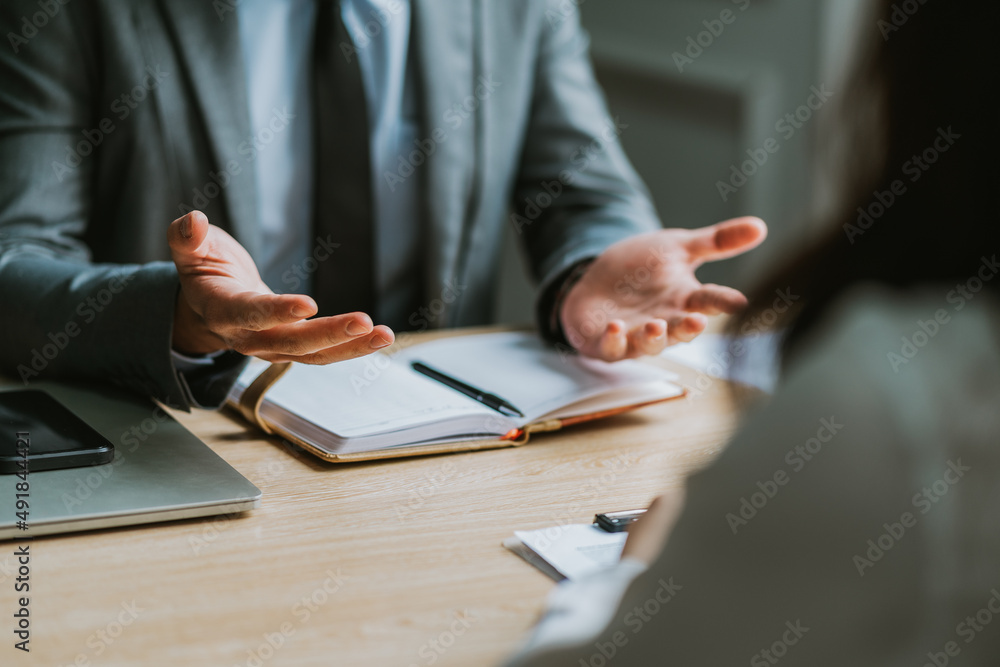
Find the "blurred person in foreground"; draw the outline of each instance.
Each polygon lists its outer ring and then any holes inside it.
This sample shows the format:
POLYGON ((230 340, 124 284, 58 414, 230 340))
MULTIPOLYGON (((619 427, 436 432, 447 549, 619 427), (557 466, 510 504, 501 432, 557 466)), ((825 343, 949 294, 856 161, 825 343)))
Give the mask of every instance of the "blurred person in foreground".
POLYGON ((747 417, 736 437, 713 465, 689 478, 684 509, 664 542, 676 510, 659 501, 631 532, 619 567, 591 578, 558 586, 536 631, 510 664, 519 666, 782 665, 996 665, 1000 651, 1000 535, 995 522, 1000 505, 1000 262, 1000 233, 993 196, 1000 178, 993 66, 982 54, 1000 22, 996 5, 966 1, 913 4, 915 14, 883 0, 863 27, 870 48, 850 92, 853 127, 834 138, 850 146, 852 183, 827 237, 762 285, 734 331, 763 313, 777 288, 803 295, 801 308, 778 320, 785 329, 782 384, 767 405, 747 417))

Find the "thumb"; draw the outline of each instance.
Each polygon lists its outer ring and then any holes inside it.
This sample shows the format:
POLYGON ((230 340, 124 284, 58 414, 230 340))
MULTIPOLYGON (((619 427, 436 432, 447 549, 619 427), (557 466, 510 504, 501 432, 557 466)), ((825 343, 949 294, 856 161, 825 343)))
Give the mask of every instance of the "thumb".
POLYGON ((747 216, 728 220, 711 226, 692 231, 688 244, 688 251, 694 257, 703 261, 719 260, 735 256, 754 248, 764 241, 767 235, 767 225, 759 218, 747 216))
POLYGON ((167 231, 168 243, 175 261, 182 260, 186 257, 199 257, 205 253, 199 252, 207 239, 210 224, 206 216, 201 211, 193 211, 172 222, 167 231))

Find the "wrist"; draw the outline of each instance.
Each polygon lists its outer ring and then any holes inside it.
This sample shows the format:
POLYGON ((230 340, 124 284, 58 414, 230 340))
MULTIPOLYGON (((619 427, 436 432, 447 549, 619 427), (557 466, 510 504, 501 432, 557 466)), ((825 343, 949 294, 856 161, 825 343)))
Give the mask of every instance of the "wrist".
POLYGON ((592 257, 579 262, 570 269, 562 280, 558 290, 555 295, 549 323, 550 329, 561 343, 569 344, 563 317, 563 311, 569 294, 590 267, 594 260, 592 257))

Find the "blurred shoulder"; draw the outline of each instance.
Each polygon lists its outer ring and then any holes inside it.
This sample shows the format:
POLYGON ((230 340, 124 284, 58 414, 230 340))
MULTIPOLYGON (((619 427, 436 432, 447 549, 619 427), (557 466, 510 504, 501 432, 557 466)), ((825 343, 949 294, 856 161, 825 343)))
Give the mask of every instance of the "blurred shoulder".
POLYGON ((847 400, 860 411, 881 411, 886 418, 893 416, 913 425, 947 420, 967 414, 1000 400, 1000 301, 986 290, 972 291, 967 286, 931 285, 904 291, 862 284, 839 299, 788 361, 783 390, 847 400))

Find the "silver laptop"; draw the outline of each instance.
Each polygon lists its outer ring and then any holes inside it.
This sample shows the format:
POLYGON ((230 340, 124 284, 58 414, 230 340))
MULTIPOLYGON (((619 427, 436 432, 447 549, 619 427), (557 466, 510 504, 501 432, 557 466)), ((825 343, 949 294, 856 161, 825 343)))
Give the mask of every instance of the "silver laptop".
MULTIPOLYGON (((261 491, 153 402, 108 389, 89 386, 39 382, 29 388, 46 391, 108 439, 116 447, 113 462, 102 465, 66 469, 29 472, 27 530, 19 528, 15 511, 18 477, 13 474, 0 474, 0 540, 242 512, 260 506, 261 491)), ((4 384, 0 391, 23 389, 22 385, 4 384)))

